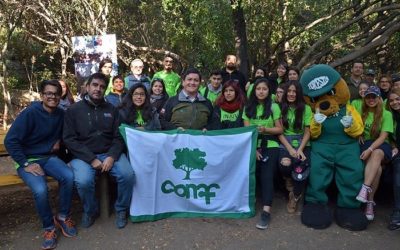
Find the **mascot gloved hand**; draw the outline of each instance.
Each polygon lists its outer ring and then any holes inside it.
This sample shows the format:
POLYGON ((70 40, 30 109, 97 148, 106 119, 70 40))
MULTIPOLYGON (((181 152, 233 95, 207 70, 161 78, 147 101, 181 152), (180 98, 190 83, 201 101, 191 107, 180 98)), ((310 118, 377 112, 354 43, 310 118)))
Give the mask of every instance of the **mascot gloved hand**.
POLYGON ((323 229, 329 227, 334 219, 328 204, 328 198, 326 194, 326 190, 334 179, 338 190, 337 206, 335 210, 335 220, 338 225, 349 230, 364 230, 367 226, 367 220, 360 208, 360 203, 356 199, 359 189, 363 182, 364 171, 363 164, 360 158, 360 150, 357 138, 363 133, 363 123, 360 115, 353 106, 348 104, 350 96, 349 90, 346 83, 337 71, 327 65, 320 64, 312 66, 303 72, 300 81, 306 101, 315 113, 310 122, 311 144, 311 165, 308 185, 305 197, 305 203, 302 213, 302 223, 309 227, 317 229, 323 229))

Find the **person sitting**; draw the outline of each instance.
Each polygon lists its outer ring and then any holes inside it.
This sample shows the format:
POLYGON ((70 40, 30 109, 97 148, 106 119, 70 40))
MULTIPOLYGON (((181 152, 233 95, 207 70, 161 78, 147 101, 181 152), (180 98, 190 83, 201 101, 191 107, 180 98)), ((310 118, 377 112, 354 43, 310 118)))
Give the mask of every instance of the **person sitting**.
POLYGON ((57 243, 57 238, 56 227, 59 227, 64 236, 69 237, 73 237, 78 235, 70 216, 70 211, 72 202, 73 186, 73 172, 63 161, 56 156, 62 136, 62 131, 64 115, 64 111, 57 107, 60 101, 62 90, 60 83, 56 80, 45 80, 40 85, 40 90, 41 102, 34 102, 19 114, 6 135, 4 143, 8 153, 16 163, 17 169, 17 173, 33 193, 36 209, 41 219, 44 230, 44 241, 42 245, 42 249, 52 249, 56 247, 57 243), (49 202, 49 197, 46 176, 50 176, 57 180, 59 185, 59 210, 56 216, 54 216, 49 202))
POLYGON ((80 197, 83 204, 83 210, 81 226, 87 228, 93 224, 98 213, 98 204, 95 197, 95 173, 108 172, 116 178, 118 191, 117 198, 115 205, 116 215, 116 224, 117 228, 123 228, 127 223, 127 214, 133 190, 135 180, 134 172, 126 156, 123 152, 124 148, 124 143, 118 129, 120 123, 118 110, 111 104, 105 101, 104 96, 105 90, 107 86, 107 79, 102 73, 95 73, 90 76, 86 84, 87 94, 83 95, 83 100, 74 104, 67 111, 65 115, 63 135, 64 142, 68 149, 73 154, 73 159, 70 164, 74 173, 74 180, 80 197))

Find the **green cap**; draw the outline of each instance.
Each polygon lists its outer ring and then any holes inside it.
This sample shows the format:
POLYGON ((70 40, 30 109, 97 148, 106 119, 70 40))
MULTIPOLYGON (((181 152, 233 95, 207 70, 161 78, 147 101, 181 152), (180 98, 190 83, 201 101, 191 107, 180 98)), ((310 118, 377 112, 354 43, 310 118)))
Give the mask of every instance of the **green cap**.
POLYGON ((330 66, 325 64, 318 64, 312 66, 304 71, 300 79, 300 83, 302 87, 304 95, 311 97, 315 97, 323 95, 330 91, 333 87, 341 78, 340 74, 334 69, 330 66))

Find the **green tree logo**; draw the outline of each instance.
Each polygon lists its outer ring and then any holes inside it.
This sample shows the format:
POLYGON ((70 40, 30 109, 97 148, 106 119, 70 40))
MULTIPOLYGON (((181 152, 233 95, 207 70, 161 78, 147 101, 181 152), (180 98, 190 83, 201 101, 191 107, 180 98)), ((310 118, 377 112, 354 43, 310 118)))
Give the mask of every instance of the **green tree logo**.
POLYGON ((190 180, 190 173, 194 170, 203 170, 207 164, 204 158, 206 155, 206 153, 197 149, 181 148, 182 149, 177 149, 173 152, 175 152, 175 157, 176 157, 173 161, 173 165, 176 169, 180 169, 186 172, 185 178, 182 180, 190 180))

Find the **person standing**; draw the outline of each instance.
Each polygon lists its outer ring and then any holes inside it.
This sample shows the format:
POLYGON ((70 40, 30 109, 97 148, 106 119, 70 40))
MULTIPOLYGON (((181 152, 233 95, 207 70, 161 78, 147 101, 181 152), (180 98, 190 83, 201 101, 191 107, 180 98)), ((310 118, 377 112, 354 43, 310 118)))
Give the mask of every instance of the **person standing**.
POLYGON ((363 70, 363 63, 360 61, 354 61, 351 70, 351 74, 347 81, 347 84, 349 88, 350 92, 350 101, 351 101, 358 98, 358 87, 361 82, 362 78, 363 70))
POLYGON ((73 159, 70 163, 74 173, 74 180, 80 197, 83 204, 83 212, 81 226, 87 228, 93 224, 98 213, 98 205, 95 196, 95 178, 96 172, 107 172, 116 178, 118 189, 117 199, 115 204, 116 216, 116 224, 117 228, 123 228, 127 223, 127 212, 130 205, 134 182, 134 172, 128 161, 126 156, 123 152, 124 148, 124 144, 118 129, 119 123, 119 114, 117 109, 111 104, 105 101, 104 94, 107 84, 107 79, 102 73, 95 73, 90 76, 86 84, 87 94, 83 95, 83 100, 74 104, 67 111, 65 115, 63 135, 64 143, 73 155, 73 159))
POLYGON ((153 80, 158 78, 163 80, 165 85, 168 96, 171 97, 175 96, 181 84, 181 79, 179 75, 173 71, 173 65, 174 59, 170 56, 165 56, 163 62, 163 70, 158 72, 153 76, 153 80))
POLYGON ((137 59, 132 60, 131 64, 130 65, 131 71, 129 75, 124 79, 125 84, 125 88, 128 90, 132 87, 137 84, 143 84, 146 88, 148 92, 150 89, 150 81, 149 77, 144 74, 143 73, 144 64, 142 60, 137 58, 137 59))
POLYGON ((58 106, 62 92, 60 83, 56 80, 46 80, 41 83, 40 88, 41 102, 33 102, 31 105, 21 112, 12 125, 5 139, 4 143, 7 150, 17 165, 17 173, 33 193, 36 209, 41 219, 44 230, 44 240, 42 245, 42 249, 52 249, 56 247, 57 243, 56 238, 57 238, 56 227, 60 228, 64 236, 69 237, 73 237, 78 235, 70 216, 70 211, 72 198, 73 180, 73 172, 56 154, 60 147, 64 115, 64 111, 56 106, 58 106), (50 176, 59 182, 59 211, 54 217, 49 203, 49 199, 46 176, 50 176))
POLYGON ((210 101, 213 105, 214 107, 216 99, 220 96, 222 89, 222 75, 220 71, 214 71, 210 74, 209 83, 208 82, 206 86, 201 87, 199 91, 200 91, 201 95, 210 101))
POLYGON ((242 73, 238 70, 237 69, 237 57, 234 55, 227 55, 226 57, 225 64, 225 68, 223 68, 221 72, 222 74, 222 84, 229 80, 237 80, 241 89, 243 93, 247 93, 245 89, 247 80, 243 73, 242 73))

